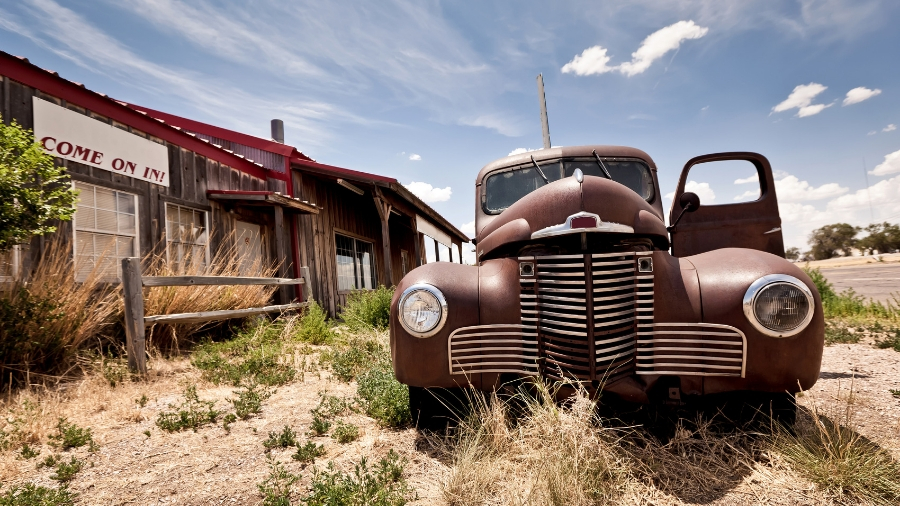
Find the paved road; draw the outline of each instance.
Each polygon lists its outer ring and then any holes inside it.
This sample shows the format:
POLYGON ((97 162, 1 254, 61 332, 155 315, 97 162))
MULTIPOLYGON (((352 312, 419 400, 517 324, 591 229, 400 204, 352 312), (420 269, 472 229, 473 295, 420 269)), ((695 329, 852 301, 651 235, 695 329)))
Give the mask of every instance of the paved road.
POLYGON ((837 293, 851 287, 857 293, 865 297, 884 302, 889 301, 893 302, 892 293, 900 300, 900 263, 884 264, 873 263, 869 265, 828 268, 822 268, 821 272, 834 286, 837 293))

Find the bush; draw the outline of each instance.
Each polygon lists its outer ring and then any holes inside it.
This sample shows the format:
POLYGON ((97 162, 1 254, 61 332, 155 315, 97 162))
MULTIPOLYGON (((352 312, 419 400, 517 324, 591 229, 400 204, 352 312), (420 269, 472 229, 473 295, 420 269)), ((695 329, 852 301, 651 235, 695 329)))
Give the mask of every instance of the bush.
POLYGON ((203 378, 216 384, 224 382, 237 386, 244 384, 259 384, 269 386, 283 385, 294 379, 297 371, 289 365, 281 363, 281 357, 284 352, 285 342, 283 338, 284 323, 279 321, 273 322, 266 321, 255 325, 249 324, 239 331, 236 337, 228 341, 218 342, 207 341, 196 348, 191 361, 193 365, 202 371, 203 378))
POLYGON ((319 345, 331 343, 334 339, 334 333, 327 320, 327 313, 318 305, 316 301, 310 298, 309 304, 305 309, 300 319, 296 336, 299 340, 315 345, 319 345))
POLYGON ((304 505, 310 506, 351 505, 388 506, 402 506, 415 497, 414 491, 407 484, 402 477, 405 461, 400 459, 399 455, 391 449, 387 457, 381 459, 374 469, 369 469, 365 457, 356 465, 353 473, 343 473, 335 469, 330 461, 326 470, 316 472, 312 481, 310 494, 302 499, 304 505))
POLYGON ((73 506, 76 497, 65 486, 55 489, 39 486, 30 483, 22 487, 15 486, 5 493, 0 496, 0 506, 73 506))
POLYGON ((389 353, 382 345, 375 341, 369 340, 353 339, 342 349, 335 350, 323 357, 326 361, 330 362, 333 373, 339 380, 347 382, 352 381, 359 374, 376 364, 390 360, 389 353))
POLYGON ((57 434, 49 436, 51 446, 54 446, 64 450, 75 448, 87 445, 93 450, 95 448, 95 444, 92 438, 92 433, 90 428, 81 428, 74 424, 68 423, 65 418, 59 418, 57 425, 57 434))
POLYGON ((286 448, 298 445, 296 434, 289 426, 285 425, 281 432, 274 431, 269 433, 268 438, 263 443, 263 445, 267 451, 276 448, 286 448))
POLYGON ((896 305, 890 303, 884 304, 878 301, 868 300, 857 294, 851 288, 837 294, 832 285, 821 272, 818 268, 813 269, 803 268, 804 272, 812 279, 821 297, 825 318, 846 317, 880 318, 893 319, 900 317, 900 311, 896 305))
POLYGON ((263 498, 262 502, 263 506, 291 506, 292 486, 298 481, 300 477, 292 474, 287 471, 282 464, 273 460, 269 460, 270 471, 269 475, 265 481, 258 485, 258 489, 263 498))
POLYGON ((341 317, 351 331, 374 330, 383 330, 388 328, 390 321, 390 307, 394 290, 383 285, 374 290, 368 290, 354 291, 349 294, 346 305, 341 309, 341 317))
POLYGON ((213 409, 215 401, 201 401, 198 397, 195 386, 189 386, 184 393, 185 401, 172 412, 160 412, 155 423, 158 427, 169 432, 174 432, 189 429, 195 430, 204 425, 214 423, 221 413, 213 409))
POLYGON ((57 220, 67 221, 72 219, 77 192, 69 183, 69 177, 64 172, 64 167, 55 165, 54 157, 46 153, 40 144, 36 142, 31 131, 21 127, 15 120, 8 126, 0 119, 0 252, 7 251, 16 245, 26 243, 32 236, 55 232, 57 220))
POLYGON ((247 420, 251 415, 261 412, 261 406, 263 401, 269 398, 273 393, 256 385, 251 385, 242 391, 233 392, 239 396, 235 399, 229 399, 235 410, 235 416, 243 420, 247 420))
POLYGON ((314 462, 315 459, 325 454, 324 445, 317 445, 309 440, 304 446, 297 445, 297 451, 292 455, 292 459, 299 461, 302 464, 306 464, 314 462))
POLYGON ((409 390, 407 386, 402 384, 397 381, 389 364, 382 364, 363 373, 357 379, 357 392, 364 410, 367 415, 375 419, 380 425, 388 427, 400 427, 410 423, 411 415, 409 407, 409 390))
POLYGON ((332 438, 342 444, 346 444, 359 439, 360 435, 359 427, 353 424, 343 422, 339 420, 336 425, 332 433, 332 438))
POLYGON ((78 460, 73 455, 68 463, 61 460, 57 462, 55 472, 50 477, 51 479, 62 482, 66 482, 71 481, 80 470, 82 470, 84 463, 78 460))

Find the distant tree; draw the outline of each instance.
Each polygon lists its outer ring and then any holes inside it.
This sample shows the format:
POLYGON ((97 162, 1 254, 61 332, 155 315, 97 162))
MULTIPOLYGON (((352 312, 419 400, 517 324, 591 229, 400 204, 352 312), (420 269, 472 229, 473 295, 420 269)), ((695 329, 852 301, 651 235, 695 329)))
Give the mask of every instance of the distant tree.
POLYGON ((810 234, 808 243, 811 247, 810 252, 814 260, 822 260, 832 258, 836 256, 851 256, 852 248, 856 246, 856 241, 855 237, 861 229, 845 223, 838 223, 836 224, 827 225, 815 230, 810 234))
POLYGON ((798 261, 801 256, 801 252, 799 248, 795 247, 791 247, 785 251, 785 255, 786 259, 793 261, 798 261))
POLYGON ((7 127, 0 117, 0 252, 9 251, 14 245, 26 243, 32 236, 54 232, 56 220, 70 220, 75 212, 74 205, 77 193, 69 183, 69 177, 63 173, 63 168, 55 165, 53 157, 45 153, 40 144, 35 142, 32 132, 23 128, 14 121, 7 127))
POLYGON ((891 253, 900 251, 900 226, 885 222, 880 224, 871 224, 864 229, 869 234, 858 242, 857 246, 861 249, 871 255, 875 250, 879 253, 891 253))

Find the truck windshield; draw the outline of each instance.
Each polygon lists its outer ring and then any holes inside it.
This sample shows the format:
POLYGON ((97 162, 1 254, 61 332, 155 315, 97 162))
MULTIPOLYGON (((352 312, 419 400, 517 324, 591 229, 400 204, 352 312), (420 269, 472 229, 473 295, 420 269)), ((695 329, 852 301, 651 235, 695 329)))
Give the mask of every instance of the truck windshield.
MULTIPOLYGON (((529 193, 547 184, 533 166, 529 165, 495 172, 486 178, 482 198, 482 204, 485 212, 489 214, 498 214, 529 193)), ((654 185, 651 171, 643 162, 635 160, 603 160, 614 181, 626 186, 648 201, 654 198, 654 185)), ((550 182, 572 176, 576 168, 581 170, 586 176, 606 177, 594 158, 579 158, 540 163, 540 167, 550 182)))

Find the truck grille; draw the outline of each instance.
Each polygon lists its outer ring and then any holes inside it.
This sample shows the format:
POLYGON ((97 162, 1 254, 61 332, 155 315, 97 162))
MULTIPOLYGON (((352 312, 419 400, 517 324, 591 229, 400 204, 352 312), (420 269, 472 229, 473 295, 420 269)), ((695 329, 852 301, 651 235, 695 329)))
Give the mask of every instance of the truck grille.
POLYGON ((632 372, 634 368, 636 330, 646 325, 652 326, 653 312, 653 273, 638 273, 638 259, 651 252, 623 252, 619 253, 519 257, 520 263, 533 264, 529 276, 526 270, 520 271, 522 324, 535 330, 542 374, 550 378, 588 381, 612 379, 632 372))
POLYGON ((744 377, 746 365, 746 337, 739 329, 726 325, 702 323, 659 323, 654 325, 648 325, 638 329, 637 373, 644 375, 655 375, 659 374, 744 377))

